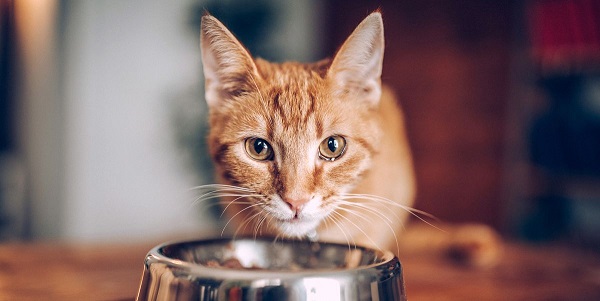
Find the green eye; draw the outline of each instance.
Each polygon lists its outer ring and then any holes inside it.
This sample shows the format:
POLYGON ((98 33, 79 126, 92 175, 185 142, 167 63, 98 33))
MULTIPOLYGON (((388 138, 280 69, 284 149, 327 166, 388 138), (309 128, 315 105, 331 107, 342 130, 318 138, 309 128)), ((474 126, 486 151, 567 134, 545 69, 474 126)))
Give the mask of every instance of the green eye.
POLYGON ((319 157, 324 160, 333 161, 341 156, 344 152, 346 148, 346 140, 341 136, 335 135, 327 138, 322 141, 319 147, 319 157))
POLYGON ((273 152, 272 148, 269 143, 265 140, 260 138, 249 138, 245 140, 245 148, 248 155, 252 158, 259 161, 273 160, 273 152))

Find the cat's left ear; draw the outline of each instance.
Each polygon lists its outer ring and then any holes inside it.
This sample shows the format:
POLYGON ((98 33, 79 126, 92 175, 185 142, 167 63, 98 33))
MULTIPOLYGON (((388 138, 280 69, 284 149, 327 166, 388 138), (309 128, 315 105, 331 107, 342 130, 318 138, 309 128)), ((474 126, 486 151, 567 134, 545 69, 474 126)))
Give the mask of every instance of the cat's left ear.
POLYGON ((329 69, 327 75, 333 82, 338 93, 349 93, 367 101, 372 105, 378 104, 381 96, 381 76, 384 50, 384 41, 383 22, 380 12, 374 12, 364 19, 347 39, 335 56, 329 69))
POLYGON ((201 28, 201 42, 203 69, 205 78, 205 95, 209 108, 217 107, 221 103, 253 90, 256 86, 256 82, 260 77, 256 66, 250 54, 244 47, 224 25, 213 16, 207 14, 202 17, 201 28))

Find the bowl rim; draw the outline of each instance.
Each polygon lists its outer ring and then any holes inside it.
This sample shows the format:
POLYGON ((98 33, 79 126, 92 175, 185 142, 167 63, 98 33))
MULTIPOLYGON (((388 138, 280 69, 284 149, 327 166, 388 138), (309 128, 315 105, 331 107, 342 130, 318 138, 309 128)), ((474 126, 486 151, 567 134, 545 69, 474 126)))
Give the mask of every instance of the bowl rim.
MULTIPOLYGON (((276 238, 266 237, 239 236, 235 237, 203 238, 192 240, 177 240, 163 243, 154 247, 147 253, 145 261, 146 268, 155 263, 161 263, 167 266, 178 270, 184 274, 193 276, 226 279, 250 280, 267 279, 317 278, 344 278, 353 277, 357 274, 365 273, 380 274, 385 278, 390 278, 402 273, 399 259, 390 250, 381 250, 359 245, 351 245, 349 249, 357 249, 370 250, 378 254, 377 256, 381 258, 381 262, 350 268, 333 268, 303 269, 298 271, 286 270, 244 269, 237 269, 216 267, 212 267, 165 256, 162 250, 169 246, 191 244, 196 244, 216 242, 225 242, 245 240, 266 241, 272 240, 274 243, 276 238)), ((321 244, 348 247, 346 244, 336 242, 322 241, 313 242, 308 240, 296 239, 284 239, 278 238, 276 242, 291 243, 317 243, 321 244)))

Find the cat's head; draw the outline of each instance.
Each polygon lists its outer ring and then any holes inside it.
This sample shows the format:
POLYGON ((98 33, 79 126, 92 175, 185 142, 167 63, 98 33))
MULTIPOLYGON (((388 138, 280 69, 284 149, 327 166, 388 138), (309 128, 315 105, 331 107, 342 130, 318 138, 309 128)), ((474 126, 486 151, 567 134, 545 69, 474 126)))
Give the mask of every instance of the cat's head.
POLYGON ((202 18, 201 46, 211 130, 209 136, 210 149, 220 177, 229 184, 250 189, 256 196, 250 198, 252 208, 268 217, 268 224, 284 236, 302 236, 313 230, 339 206, 342 194, 349 193, 369 168, 372 156, 377 153, 380 133, 375 113, 381 94, 380 79, 384 49, 383 26, 380 12, 375 12, 368 16, 347 39, 332 60, 325 60, 311 64, 290 63, 277 64, 253 58, 227 28, 214 17, 207 15, 202 18))

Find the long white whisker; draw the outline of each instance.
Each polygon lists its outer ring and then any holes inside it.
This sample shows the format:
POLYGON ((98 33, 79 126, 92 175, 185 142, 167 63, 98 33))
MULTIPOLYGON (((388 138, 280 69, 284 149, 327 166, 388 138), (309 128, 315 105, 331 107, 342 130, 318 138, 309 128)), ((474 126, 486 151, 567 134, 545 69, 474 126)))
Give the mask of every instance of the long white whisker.
POLYGON ((207 185, 202 185, 193 187, 188 190, 218 190, 223 189, 250 192, 252 192, 252 190, 248 188, 237 186, 222 184, 205 184, 207 185))
POLYGON ((221 235, 222 237, 225 231, 225 230, 232 220, 240 214, 247 210, 248 210, 254 207, 259 206, 259 204, 253 204, 239 211, 229 219, 223 228, 222 233, 221 231, 221 235))
MULTIPOLYGON (((378 210, 372 207, 365 204, 354 202, 350 202, 343 199, 339 201, 341 204, 340 209, 345 205, 350 207, 354 207, 370 212, 383 219, 384 222, 393 235, 398 248, 399 245, 396 232, 392 226, 395 223, 389 217, 378 210)), ((397 220, 397 221, 404 230, 405 226, 401 219, 395 211, 390 211, 394 216, 397 220)))
POLYGON ((386 198, 375 195, 361 194, 346 194, 342 195, 349 198, 348 199, 370 200, 384 203, 390 205, 398 207, 408 212, 422 215, 437 221, 439 221, 439 218, 427 212, 418 209, 403 205, 386 198))
POLYGON ((273 242, 273 244, 276 244, 278 239, 282 237, 281 235, 282 235, 281 233, 277 233, 277 234, 274 239, 273 242))
MULTIPOLYGON (((360 218, 364 221, 368 222, 372 222, 372 220, 371 220, 364 215, 366 214, 362 214, 355 211, 350 208, 345 208, 341 206, 340 206, 336 209, 338 210, 346 212, 351 213, 356 216, 360 218)), ((344 205, 346 204, 341 204, 344 205)))
POLYGON ((252 190, 247 188, 229 185, 219 184, 208 184, 194 187, 189 190, 203 190, 208 191, 196 199, 201 199, 207 196, 210 196, 214 194, 223 192, 234 193, 253 193, 252 190))
POLYGON ((244 194, 236 193, 218 192, 214 192, 209 195, 210 194, 206 194, 197 198, 195 202, 202 202, 206 200, 218 198, 227 197, 243 197, 260 196, 262 195, 257 194, 244 194))
MULTIPOLYGON (((388 222, 393 223, 393 222, 389 217, 384 214, 381 213, 374 208, 371 207, 367 205, 355 202, 350 202, 343 199, 341 199, 340 201, 339 199, 340 206, 346 206, 358 208, 372 213, 378 216, 387 220, 388 222)), ((392 212, 396 218, 400 221, 401 221, 400 217, 394 212, 392 212)))
POLYGON ((210 199, 217 198, 224 196, 228 196, 225 194, 232 194, 233 196, 242 195, 246 195, 250 193, 252 193, 252 191, 243 189, 234 189, 229 187, 225 187, 223 188, 217 188, 207 192, 201 195, 195 199, 192 203, 192 205, 195 205, 200 202, 203 202, 210 199))
POLYGON ((265 228, 267 228, 268 229, 272 227, 271 224, 271 223, 274 219, 275 217, 274 215, 270 215, 267 221, 266 222, 265 228))
MULTIPOLYGON (((240 194, 228 193, 217 193, 217 192, 213 194, 213 195, 201 197, 202 198, 197 198, 190 206, 190 208, 211 199, 217 199, 217 198, 221 199, 216 204, 212 204, 207 207, 209 208, 216 205, 218 205, 223 201, 225 201, 220 198, 227 197, 236 197, 240 198, 256 196, 261 196, 259 195, 240 194)), ((245 202, 236 202, 240 204, 245 202)))
MULTIPOLYGON (((333 212, 336 214, 340 217, 352 224, 355 228, 359 230, 377 249, 382 250, 380 246, 371 239, 369 235, 364 232, 365 231, 350 219, 342 214, 338 212, 333 212)), ((352 213, 354 213, 350 210, 346 211, 352 213)))
MULTIPOLYGON (((250 197, 259 197, 262 195, 243 195, 234 199, 228 203, 222 211, 220 217, 222 217, 226 210, 234 203, 240 204, 240 202, 236 202, 239 200, 243 198, 250 197)), ((228 196, 236 196, 234 195, 225 195, 228 196)))
POLYGON ((212 184, 213 185, 208 185, 198 186, 197 188, 191 189, 189 190, 193 190, 206 191, 205 195, 206 194, 211 194, 215 192, 222 192, 243 193, 251 193, 254 191, 246 188, 227 185, 227 186, 212 184))
POLYGON ((257 237, 259 234, 262 234, 262 228, 261 228, 263 224, 268 217, 268 215, 264 214, 260 220, 256 223, 255 222, 254 233, 254 237, 255 241, 257 237))
MULTIPOLYGON (((393 222, 389 219, 388 218, 389 222, 384 220, 384 222, 390 231, 391 231, 395 241, 396 246, 396 250, 399 250, 399 243, 396 232, 392 226, 389 224, 393 222)), ((349 213, 362 218, 367 221, 369 221, 368 219, 361 214, 358 213, 353 210, 347 209, 349 208, 338 207, 338 209, 349 213)), ((354 225, 376 246, 381 250, 381 248, 359 227, 356 224, 346 217, 343 217, 347 220, 354 225)), ((386 216, 381 213, 377 211, 370 211, 380 216, 386 216)))
MULTIPOLYGON (((222 206, 222 202, 224 202, 225 201, 221 201, 213 203, 201 207, 203 211, 204 210, 214 207, 218 206, 222 206)), ((241 205, 250 205, 254 204, 254 202, 248 201, 238 201, 240 200, 236 201, 236 204, 241 205)))
MULTIPOLYGON (((328 217, 338 228, 342 233, 347 243, 349 252, 351 249, 351 245, 348 236, 343 228, 342 228, 337 219, 333 214, 336 211, 333 211, 328 217)), ((356 245, 353 239, 353 244, 355 247, 356 249, 356 245)))
MULTIPOLYGON (((249 217, 248 217, 242 222, 240 224, 236 229, 233 236, 235 238, 240 230, 241 229, 245 231, 245 230, 249 223, 253 221, 255 218, 261 214, 260 210, 249 217)), ((255 238, 256 240, 256 237, 255 238)))
POLYGON ((417 209, 402 205, 385 198, 373 195, 359 194, 345 194, 344 197, 346 199, 350 199, 369 200, 379 202, 398 207, 404 210, 421 221, 432 227, 437 229, 443 232, 447 232, 440 228, 429 222, 419 215, 420 214, 433 219, 439 222, 439 219, 433 215, 423 211, 417 209))

